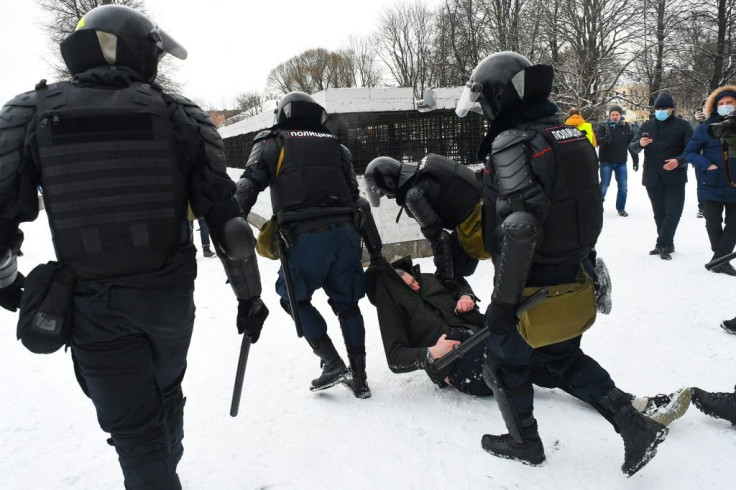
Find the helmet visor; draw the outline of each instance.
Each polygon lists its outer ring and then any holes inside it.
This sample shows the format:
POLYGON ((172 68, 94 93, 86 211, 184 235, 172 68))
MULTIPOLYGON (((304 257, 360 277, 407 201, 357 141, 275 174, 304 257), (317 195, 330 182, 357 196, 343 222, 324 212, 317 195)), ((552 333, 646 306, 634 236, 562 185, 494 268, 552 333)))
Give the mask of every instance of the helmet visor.
POLYGON ((158 28, 154 28, 151 32, 150 37, 161 51, 172 55, 179 59, 184 60, 187 58, 187 50, 174 39, 164 31, 158 28))
POLYGON ((367 199, 372 207, 380 207, 380 201, 382 194, 379 190, 377 190, 373 187, 367 187, 366 190, 367 199))
POLYGON ((466 85, 457 105, 455 112, 461 118, 466 116, 471 111, 483 114, 483 110, 478 100, 482 94, 482 85, 471 81, 466 84, 466 85))

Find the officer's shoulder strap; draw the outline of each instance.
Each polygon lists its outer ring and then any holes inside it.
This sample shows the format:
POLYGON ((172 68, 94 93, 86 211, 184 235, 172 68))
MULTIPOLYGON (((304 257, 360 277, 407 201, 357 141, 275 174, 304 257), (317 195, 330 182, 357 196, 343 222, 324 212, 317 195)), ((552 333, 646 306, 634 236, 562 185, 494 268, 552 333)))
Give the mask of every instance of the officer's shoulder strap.
POLYGON ((511 129, 502 132, 493 140, 491 152, 493 154, 499 153, 514 146, 528 142, 533 137, 534 133, 531 131, 522 131, 515 129, 511 129))
POLYGON ((189 99, 181 95, 168 93, 164 95, 183 109, 189 119, 200 128, 200 134, 207 142, 219 146, 223 146, 222 140, 217 130, 208 113, 203 110, 195 103, 189 99))

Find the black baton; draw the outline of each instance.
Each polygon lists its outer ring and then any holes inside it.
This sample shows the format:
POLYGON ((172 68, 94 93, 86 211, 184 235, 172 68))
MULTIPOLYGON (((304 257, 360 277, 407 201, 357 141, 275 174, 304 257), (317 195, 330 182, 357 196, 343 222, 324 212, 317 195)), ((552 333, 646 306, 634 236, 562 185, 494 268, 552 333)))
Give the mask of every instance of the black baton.
POLYGON ((295 295, 287 257, 286 256, 286 248, 284 240, 279 234, 276 239, 282 271, 284 277, 291 314, 296 327, 297 335, 299 338, 303 337, 303 333, 301 321, 297 303, 295 299, 295 295))
POLYGON ((713 260, 705 265, 705 268, 710 271, 713 268, 731 260, 731 259, 736 258, 736 251, 731 253, 723 256, 713 260))
POLYGON ((243 333, 235 381, 231 405, 230 415, 235 418, 238 414, 242 391, 245 373, 251 342, 250 338, 247 334, 243 333))

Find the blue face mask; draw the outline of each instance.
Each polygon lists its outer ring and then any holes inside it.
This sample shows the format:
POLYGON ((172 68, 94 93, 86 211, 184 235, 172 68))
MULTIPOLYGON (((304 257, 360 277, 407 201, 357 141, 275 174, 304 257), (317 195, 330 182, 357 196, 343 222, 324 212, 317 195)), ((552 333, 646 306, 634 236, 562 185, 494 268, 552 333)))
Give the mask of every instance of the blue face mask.
POLYGON ((724 117, 732 115, 736 109, 736 106, 730 105, 723 105, 717 107, 717 111, 719 115, 724 117))
POLYGON ((665 121, 669 116, 667 110, 655 110, 655 116, 657 120, 661 121, 665 121))

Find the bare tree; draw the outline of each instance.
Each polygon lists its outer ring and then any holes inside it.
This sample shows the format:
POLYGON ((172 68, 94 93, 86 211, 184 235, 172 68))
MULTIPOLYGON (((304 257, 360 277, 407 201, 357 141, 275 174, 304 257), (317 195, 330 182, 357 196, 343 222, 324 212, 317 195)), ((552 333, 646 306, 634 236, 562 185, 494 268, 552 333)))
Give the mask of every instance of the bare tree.
POLYGON ((346 49, 341 53, 351 60, 354 77, 354 85, 357 87, 373 87, 378 86, 381 82, 381 72, 377 65, 377 59, 376 40, 371 36, 362 37, 354 36, 349 36, 346 49))
POLYGON ((446 34, 450 49, 450 54, 447 61, 452 63, 456 66, 459 73, 460 83, 465 83, 469 78, 472 71, 481 59, 491 52, 489 35, 489 31, 486 27, 489 23, 488 10, 477 6, 483 2, 476 0, 446 0, 441 10, 441 18, 448 30, 441 30, 442 35, 446 34))
POLYGON ((418 0, 414 0, 413 3, 399 3, 385 9, 380 16, 377 37, 380 49, 379 56, 399 86, 414 88, 415 96, 419 97, 430 82, 433 62, 432 55, 435 38, 435 13, 424 3, 418 0))
POLYGON ((308 50, 280 64, 269 73, 267 82, 268 86, 282 93, 287 93, 293 91, 302 91, 310 94, 319 91, 332 87, 351 87, 355 85, 355 78, 352 60, 345 53, 333 52, 320 48, 308 50))
POLYGON ((732 82, 736 76, 736 49, 734 36, 736 27, 736 0, 706 0, 695 3, 689 21, 685 26, 686 34, 690 40, 689 51, 678 58, 679 62, 677 66, 681 78, 691 81, 694 86, 701 86, 706 93, 726 83, 732 82))
POLYGON ((264 99, 263 93, 253 90, 252 91, 244 92, 236 96, 235 103, 235 109, 249 117, 259 114, 263 111, 264 99))
POLYGON ((628 27, 638 13, 633 0, 552 0, 539 3, 546 23, 554 28, 545 30, 549 62, 554 66, 556 74, 556 99, 564 105, 574 105, 584 110, 586 116, 592 117, 602 110, 614 95, 613 89, 622 79, 633 59, 627 51, 634 37, 634 30, 628 27))
MULTIPOLYGON (((48 36, 51 52, 56 54, 49 62, 59 79, 67 80, 72 78, 64 63, 59 50, 60 43, 74 32, 81 18, 89 11, 98 6, 114 4, 127 6, 135 9, 147 15, 144 0, 37 0, 38 5, 45 14, 40 23, 42 30, 48 36)), ((157 83, 170 92, 179 92, 181 85, 175 81, 176 68, 169 57, 165 56, 159 63, 159 71, 156 79, 157 83)))

